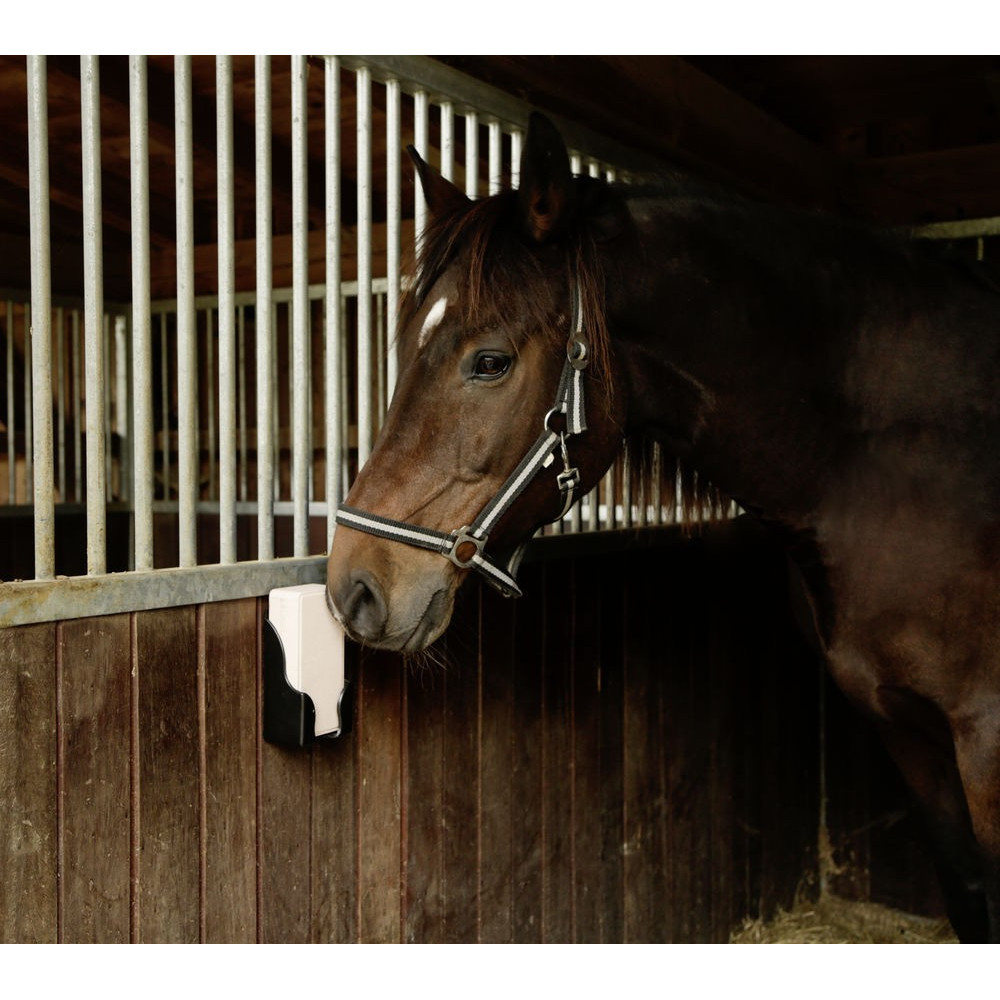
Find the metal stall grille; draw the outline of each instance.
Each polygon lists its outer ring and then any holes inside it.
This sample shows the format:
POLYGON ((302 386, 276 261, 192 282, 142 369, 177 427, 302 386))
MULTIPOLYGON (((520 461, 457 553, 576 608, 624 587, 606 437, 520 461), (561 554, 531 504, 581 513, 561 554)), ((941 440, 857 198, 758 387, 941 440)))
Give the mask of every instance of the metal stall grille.
MULTIPOLYGON (((49 136, 46 58, 27 57, 31 251, 31 294, 10 292, 0 299, 7 376, 0 501, 17 552, 0 577, 0 625, 255 595, 276 586, 321 579, 336 507, 370 451, 396 382, 393 330, 405 273, 427 213, 419 187, 403 183, 403 148, 409 142, 473 197, 515 185, 528 106, 424 58, 325 56, 285 60, 190 57, 129 57, 127 94, 131 249, 127 301, 105 302, 102 200, 104 143, 124 141, 102 130, 101 60, 82 56, 79 66, 83 288, 79 301, 53 296, 49 239, 49 136), (158 211, 150 167, 165 156, 173 159, 174 246, 166 248, 151 241, 150 213, 158 211), (172 82, 173 122, 150 121, 150 74, 172 82), (214 150, 206 163, 203 116, 206 92, 214 102, 214 150), (237 232, 238 211, 252 201, 253 233, 237 232), (277 201, 277 170, 291 172, 290 197, 277 201), (205 193, 204 175, 215 178, 214 192, 205 193)), ((675 495, 631 498, 621 463, 551 531, 581 531, 672 521, 678 510, 675 495)), ((573 169, 611 178, 652 165, 567 123, 560 123, 573 149, 573 169)))

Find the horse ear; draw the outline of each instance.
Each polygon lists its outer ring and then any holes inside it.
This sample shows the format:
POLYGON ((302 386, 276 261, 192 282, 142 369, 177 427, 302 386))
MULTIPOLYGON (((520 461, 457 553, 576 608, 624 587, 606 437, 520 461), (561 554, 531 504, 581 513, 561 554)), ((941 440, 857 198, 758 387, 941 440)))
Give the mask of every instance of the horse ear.
POLYGON ((565 228, 573 213, 573 180, 567 150, 559 133, 549 119, 534 111, 531 116, 522 154, 518 200, 522 226, 527 236, 536 242, 541 243, 558 236, 565 228))
POLYGON ((467 205, 471 202, 462 191, 427 164, 413 146, 409 144, 407 151, 414 164, 420 179, 422 189, 429 209, 433 216, 438 217, 448 214, 462 206, 467 205))
POLYGON ((518 191, 518 205, 525 234, 537 243, 543 243, 564 231, 573 211, 573 175, 569 167, 569 155, 562 137, 548 118, 534 110, 528 123, 528 132, 521 155, 521 185, 518 191))

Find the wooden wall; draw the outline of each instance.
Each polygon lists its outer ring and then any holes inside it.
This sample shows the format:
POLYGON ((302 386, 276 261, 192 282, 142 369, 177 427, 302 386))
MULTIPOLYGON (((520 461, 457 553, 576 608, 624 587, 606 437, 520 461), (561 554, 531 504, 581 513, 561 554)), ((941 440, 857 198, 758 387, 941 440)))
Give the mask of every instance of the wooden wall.
MULTIPOLYGON (((361 657, 355 729, 347 739, 303 751, 280 750, 259 738, 259 630, 264 601, 248 600, 0 631, 0 940, 89 942, 386 941, 724 941, 741 920, 790 904, 799 885, 816 886, 819 799, 819 664, 788 620, 783 557, 738 526, 693 539, 639 540, 632 549, 530 563, 521 571, 526 598, 510 603, 474 584, 465 588, 438 664, 408 665, 383 654, 361 657)), ((841 795, 851 826, 866 798, 841 795)), ((872 894, 871 878, 853 883, 855 894, 872 894)))

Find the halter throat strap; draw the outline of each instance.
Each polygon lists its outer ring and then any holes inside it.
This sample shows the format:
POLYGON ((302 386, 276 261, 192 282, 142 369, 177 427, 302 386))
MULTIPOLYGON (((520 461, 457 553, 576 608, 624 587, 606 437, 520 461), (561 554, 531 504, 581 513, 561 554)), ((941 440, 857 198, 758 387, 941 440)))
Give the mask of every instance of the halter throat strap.
POLYGON ((574 280, 572 334, 567 344, 567 353, 553 406, 545 416, 541 433, 514 470, 472 523, 449 533, 387 518, 345 505, 339 506, 335 523, 377 536, 439 553, 461 568, 475 570, 506 596, 522 596, 515 577, 524 547, 519 547, 504 566, 496 562, 484 552, 491 531, 538 474, 552 463, 558 449, 564 468, 556 477, 564 507, 554 520, 561 520, 573 505, 580 483, 580 471, 570 462, 567 440, 586 431, 584 374, 589 361, 589 352, 582 328, 582 307, 579 283, 574 280), (563 427, 552 426, 561 422, 563 427))

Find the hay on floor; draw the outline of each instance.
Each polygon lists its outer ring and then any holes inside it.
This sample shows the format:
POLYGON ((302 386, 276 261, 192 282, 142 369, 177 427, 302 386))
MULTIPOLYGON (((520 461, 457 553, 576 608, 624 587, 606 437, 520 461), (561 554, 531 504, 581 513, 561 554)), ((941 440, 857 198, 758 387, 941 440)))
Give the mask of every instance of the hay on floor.
POLYGON ((957 942, 948 920, 911 915, 876 904, 850 901, 824 894, 818 901, 801 900, 790 912, 780 911, 770 922, 748 920, 731 938, 732 943, 752 944, 785 943, 819 944, 826 943, 870 943, 881 944, 904 943, 928 944, 957 942))

